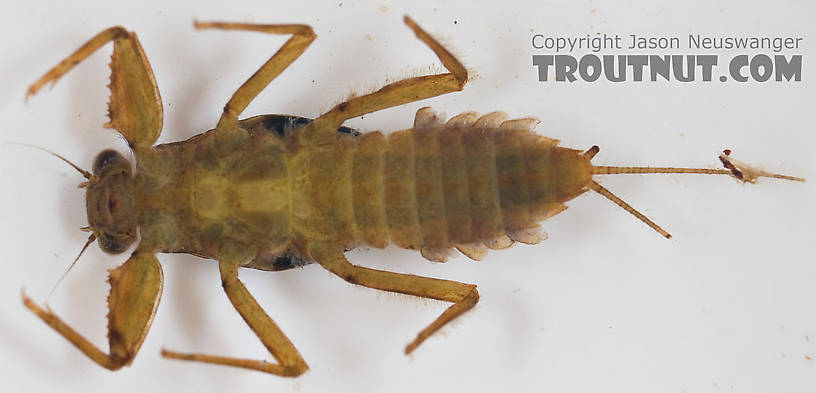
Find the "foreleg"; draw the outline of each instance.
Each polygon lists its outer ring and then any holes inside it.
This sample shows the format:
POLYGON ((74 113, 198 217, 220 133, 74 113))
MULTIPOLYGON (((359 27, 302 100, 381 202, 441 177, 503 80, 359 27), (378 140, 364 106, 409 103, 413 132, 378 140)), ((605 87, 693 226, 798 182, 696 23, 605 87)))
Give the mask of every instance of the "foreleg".
POLYGON ((116 26, 102 31, 32 84, 27 91, 26 99, 37 92, 48 83, 54 84, 66 73, 109 41, 114 41, 114 49, 110 65, 111 69, 110 87, 111 93, 109 104, 109 122, 105 124, 105 128, 113 128, 123 135, 135 152, 139 155, 139 150, 150 147, 158 138, 162 129, 163 117, 162 101, 150 65, 135 33, 129 32, 122 27, 116 26))
POLYGON ((110 284, 108 324, 109 353, 105 353, 91 343, 49 310, 40 307, 24 294, 22 296, 24 305, 96 363, 110 370, 116 370, 131 363, 145 338, 151 324, 160 300, 163 278, 161 267, 153 254, 141 253, 137 251, 123 265, 110 271, 110 284))

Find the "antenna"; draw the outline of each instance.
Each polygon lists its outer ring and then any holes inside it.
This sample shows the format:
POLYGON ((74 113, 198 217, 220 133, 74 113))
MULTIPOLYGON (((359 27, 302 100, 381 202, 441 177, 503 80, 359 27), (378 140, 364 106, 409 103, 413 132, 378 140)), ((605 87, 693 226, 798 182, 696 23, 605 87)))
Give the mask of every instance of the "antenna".
POLYGON ((51 296, 59 285, 75 265, 81 256, 88 247, 97 237, 96 233, 92 233, 79 253, 67 270, 63 274, 51 290, 46 298, 44 303, 47 303, 51 296))
POLYGON ((10 144, 28 147, 40 150, 48 153, 60 159, 81 173, 86 179, 90 179, 93 175, 89 172, 81 168, 67 159, 56 153, 45 148, 33 145, 22 143, 12 142, 8 142, 10 144))

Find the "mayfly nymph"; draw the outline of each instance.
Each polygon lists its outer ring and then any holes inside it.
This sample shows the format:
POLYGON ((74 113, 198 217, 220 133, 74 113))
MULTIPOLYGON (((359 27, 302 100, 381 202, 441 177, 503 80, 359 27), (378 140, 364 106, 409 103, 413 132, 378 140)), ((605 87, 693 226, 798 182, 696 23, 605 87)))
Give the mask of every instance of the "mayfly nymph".
POLYGON ((164 278, 156 253, 187 253, 218 260, 223 289, 236 309, 277 362, 163 350, 164 357, 249 368, 283 376, 297 376, 309 369, 298 350, 255 300, 237 276, 240 267, 276 271, 316 263, 349 283, 453 303, 404 348, 408 354, 444 325, 473 307, 480 299, 475 285, 356 266, 347 260, 344 252, 359 246, 384 247, 390 244, 419 251, 427 260, 443 262, 456 251, 478 261, 491 249, 507 248, 515 242, 534 244, 545 238, 538 223, 567 209, 565 203, 591 189, 610 199, 668 238, 668 233, 592 179, 597 175, 632 173, 690 173, 730 175, 750 182, 761 176, 803 180, 755 170, 724 155, 720 157, 726 169, 593 166, 591 159, 600 151, 596 145, 584 151, 560 147, 557 140, 533 133, 537 120, 530 118, 510 120, 503 112, 458 114, 447 121, 425 106, 417 111, 412 127, 386 134, 378 132, 361 133, 343 126, 344 121, 369 113, 461 90, 469 79, 465 66, 407 16, 404 21, 436 55, 448 72, 405 79, 341 103, 314 120, 290 115, 264 115, 238 120, 247 105, 277 76, 304 52, 316 36, 308 25, 268 25, 229 23, 195 23, 197 29, 239 30, 291 35, 282 48, 239 88, 229 100, 215 128, 182 142, 154 145, 162 129, 163 107, 153 73, 135 34, 117 26, 102 31, 30 86, 27 97, 56 80, 109 41, 113 42, 108 126, 123 135, 133 152, 134 164, 111 149, 97 155, 90 173, 76 167, 85 177, 88 243, 95 241, 104 252, 117 255, 136 245, 128 261, 110 272, 108 353, 97 348, 50 311, 23 295, 25 305, 94 361, 113 371, 131 363, 139 350, 158 307, 164 278))

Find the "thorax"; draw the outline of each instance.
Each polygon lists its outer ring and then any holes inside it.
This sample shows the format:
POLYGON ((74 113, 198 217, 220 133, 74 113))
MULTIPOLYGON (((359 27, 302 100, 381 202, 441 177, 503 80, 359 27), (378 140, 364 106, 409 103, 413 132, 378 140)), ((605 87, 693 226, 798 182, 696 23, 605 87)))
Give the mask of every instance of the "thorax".
POLYGON ((252 258, 260 254, 281 252, 287 249, 291 235, 289 222, 291 199, 286 153, 282 140, 272 133, 251 133, 240 130, 231 134, 217 134, 211 131, 182 142, 156 146, 152 151, 137 157, 138 166, 135 178, 142 210, 140 227, 143 245, 164 252, 184 252, 218 259, 226 253, 242 253, 237 257, 252 258))

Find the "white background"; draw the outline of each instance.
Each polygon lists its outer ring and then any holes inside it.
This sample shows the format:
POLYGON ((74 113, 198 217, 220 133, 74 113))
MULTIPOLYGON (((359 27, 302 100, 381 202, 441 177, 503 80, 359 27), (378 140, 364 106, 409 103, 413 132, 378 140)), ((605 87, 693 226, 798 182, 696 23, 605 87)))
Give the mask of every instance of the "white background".
MULTIPOLYGON (((813 135, 814 7, 812 2, 673 2, 533 1, 525 3, 439 1, 416 5, 341 0, 316 4, 265 0, 261 1, 16 2, 0 15, 0 117, 0 374, 4 391, 141 392, 147 391, 326 392, 516 391, 521 392, 813 392, 816 384, 816 328, 816 263, 813 243, 814 195, 813 135), (315 266, 281 273, 242 271, 241 278, 301 351, 312 370, 294 380, 239 369, 166 360, 159 356, 160 348, 270 359, 221 292, 216 263, 185 255, 161 255, 166 287, 153 327, 132 366, 112 374, 93 363, 21 306, 20 289, 41 302, 85 241, 84 193, 75 187, 83 178, 47 154, 6 142, 24 142, 52 149, 88 169, 96 152, 108 147, 126 151, 124 140, 104 128, 109 45, 48 89, 23 104, 25 87, 94 34, 116 23, 136 31, 150 60, 164 100, 165 128, 159 142, 181 141, 214 125, 228 97, 286 38, 256 34, 192 30, 193 19, 311 24, 320 38, 249 106, 244 115, 287 113, 315 117, 351 93, 361 93, 406 76, 438 71, 442 66, 400 21, 406 12, 444 43, 470 68, 472 78, 463 92, 391 109, 348 122, 364 130, 410 127, 415 110, 426 105, 448 112, 505 110, 513 117, 535 116, 543 120, 537 131, 576 149, 601 146, 596 164, 717 166, 716 154, 727 146, 741 160, 812 180, 804 184, 765 180, 745 187, 727 176, 625 176, 601 178, 602 183, 670 231, 675 238, 666 240, 602 197, 590 192, 572 201, 567 211, 544 223, 549 241, 495 252, 478 264, 460 256, 447 264, 430 264, 414 252, 395 249, 351 251, 354 263, 478 284, 483 299, 476 308, 406 358, 402 348, 447 305, 354 287, 315 266), (530 42, 533 32, 556 36, 582 36, 589 33, 668 35, 745 35, 805 37, 797 53, 805 56, 801 83, 644 82, 538 83, 531 59, 530 42)), ((49 300, 50 306, 93 342, 105 349, 106 273, 126 258, 104 256, 94 244, 49 300)), ((721 64, 738 52, 719 50, 721 64)))

